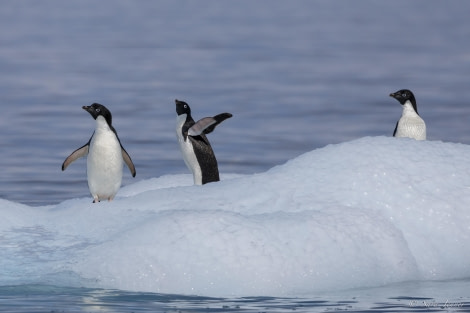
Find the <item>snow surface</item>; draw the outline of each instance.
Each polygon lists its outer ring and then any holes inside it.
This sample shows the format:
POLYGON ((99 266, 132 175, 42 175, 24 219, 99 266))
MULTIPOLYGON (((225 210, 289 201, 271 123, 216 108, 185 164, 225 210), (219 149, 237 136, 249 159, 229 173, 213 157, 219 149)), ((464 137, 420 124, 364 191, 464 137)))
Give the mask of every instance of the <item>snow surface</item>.
POLYGON ((140 181, 122 188, 113 202, 91 203, 91 198, 71 199, 57 205, 33 207, 0 199, 0 285, 31 283, 47 283, 57 285, 113 288, 125 290, 218 296, 267 295, 273 296, 310 294, 314 292, 381 285, 397 282, 419 280, 438 280, 470 277, 470 169, 469 165, 470 145, 387 137, 366 137, 353 141, 329 146, 306 153, 264 173, 249 175, 224 174, 221 182, 193 187, 191 175, 172 175, 140 181))

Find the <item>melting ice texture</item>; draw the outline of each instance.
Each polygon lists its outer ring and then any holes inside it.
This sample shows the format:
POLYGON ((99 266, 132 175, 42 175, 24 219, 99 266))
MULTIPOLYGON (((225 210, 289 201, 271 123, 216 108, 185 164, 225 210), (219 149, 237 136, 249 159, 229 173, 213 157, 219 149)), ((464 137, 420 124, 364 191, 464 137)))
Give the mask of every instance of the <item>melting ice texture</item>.
POLYGON ((91 203, 91 198, 71 199, 57 205, 32 207, 1 199, 0 240, 0 284, 46 283, 60 285, 112 288, 137 291, 218 296, 265 295, 298 295, 415 280, 438 280, 470 277, 470 162, 470 145, 383 137, 367 137, 356 140, 329 146, 306 153, 264 173, 249 175, 222 175, 222 182, 193 187, 191 175, 173 175, 145 180, 123 187, 114 202, 91 203))

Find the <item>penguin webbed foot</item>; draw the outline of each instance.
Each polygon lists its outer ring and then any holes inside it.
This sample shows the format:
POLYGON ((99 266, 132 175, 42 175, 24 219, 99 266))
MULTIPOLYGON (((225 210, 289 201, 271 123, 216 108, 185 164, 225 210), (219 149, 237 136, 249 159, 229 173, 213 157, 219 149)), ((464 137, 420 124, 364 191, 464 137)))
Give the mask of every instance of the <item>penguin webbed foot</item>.
MULTIPOLYGON (((99 198, 95 199, 94 199, 92 203, 96 203, 100 202, 99 198)), ((110 202, 114 199, 111 197, 107 199, 108 201, 109 202, 110 202)))

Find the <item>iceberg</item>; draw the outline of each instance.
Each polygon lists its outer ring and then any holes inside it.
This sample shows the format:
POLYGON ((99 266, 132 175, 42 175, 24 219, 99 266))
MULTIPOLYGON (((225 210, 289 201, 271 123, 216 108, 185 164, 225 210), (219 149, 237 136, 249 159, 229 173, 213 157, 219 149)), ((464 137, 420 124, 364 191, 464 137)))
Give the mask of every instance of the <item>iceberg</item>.
POLYGON ((308 152, 263 173, 244 175, 222 173, 220 182, 199 186, 192 185, 192 175, 170 175, 139 181, 121 188, 114 201, 92 204, 90 198, 71 199, 56 205, 33 207, 0 199, 0 285, 11 285, 37 283, 64 286, 98 287, 134 291, 215 296, 294 296, 353 288, 382 286, 398 282, 455 279, 470 277, 470 209, 470 145, 387 137, 365 137, 356 140, 328 146, 308 152))

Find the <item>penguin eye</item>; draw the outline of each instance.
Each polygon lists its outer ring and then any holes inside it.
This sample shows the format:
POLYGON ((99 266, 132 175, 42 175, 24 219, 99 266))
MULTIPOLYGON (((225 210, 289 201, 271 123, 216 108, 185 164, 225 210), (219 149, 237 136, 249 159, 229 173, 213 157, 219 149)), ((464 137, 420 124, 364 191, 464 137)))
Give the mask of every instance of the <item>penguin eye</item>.
POLYGON ((406 93, 402 93, 401 97, 402 96, 403 97, 407 97, 407 94, 406 93))
POLYGON ((94 110, 99 113, 100 111, 100 109, 98 108, 94 110))
POLYGON ((184 107, 185 109, 189 107, 185 104, 184 107))

